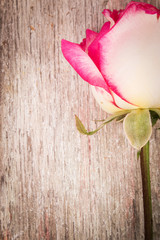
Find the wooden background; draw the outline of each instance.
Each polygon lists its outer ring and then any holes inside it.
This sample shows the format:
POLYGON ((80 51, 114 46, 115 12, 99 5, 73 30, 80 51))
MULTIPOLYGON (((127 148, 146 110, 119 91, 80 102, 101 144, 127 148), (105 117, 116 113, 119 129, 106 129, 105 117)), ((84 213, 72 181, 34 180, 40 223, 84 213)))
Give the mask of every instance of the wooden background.
MULTIPOLYGON (((7 240, 62 240, 66 239, 73 240, 139 240, 144 239, 143 232, 143 211, 140 167, 135 150, 130 147, 123 133, 122 124, 111 123, 95 135, 89 137, 80 135, 76 129, 74 116, 76 113, 89 129, 93 129, 97 126, 93 120, 106 118, 106 113, 101 110, 95 101, 87 83, 82 80, 69 65, 61 53, 61 38, 80 43, 85 36, 85 29, 89 28, 98 32, 105 20, 101 13, 104 8, 124 8, 129 1, 115 0, 106 1, 100 0, 0 0, 0 115, 1 139, 0 160, 0 240, 7 240)), ((154 240, 160 239, 160 177, 159 173, 160 165, 160 149, 159 145, 160 132, 155 129, 160 126, 158 122, 153 131, 151 142, 151 175, 153 210, 154 240)), ((147 2, 160 8, 160 1, 152 0, 147 2)))

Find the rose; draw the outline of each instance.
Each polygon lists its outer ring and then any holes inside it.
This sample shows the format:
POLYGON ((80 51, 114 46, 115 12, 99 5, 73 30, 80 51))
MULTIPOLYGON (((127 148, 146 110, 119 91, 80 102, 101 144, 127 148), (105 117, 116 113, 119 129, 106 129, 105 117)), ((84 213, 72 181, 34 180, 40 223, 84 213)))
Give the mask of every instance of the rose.
POLYGON ((86 37, 81 44, 77 44, 62 40, 62 51, 66 59, 83 79, 92 85, 93 94, 103 110, 109 113, 113 113, 125 109, 148 108, 160 108, 160 20, 159 22, 160 11, 152 5, 138 2, 132 2, 127 5, 126 10, 115 10, 111 11, 106 9, 102 12, 108 21, 104 24, 99 33, 94 32, 88 29, 86 31, 86 37))
POLYGON ((92 91, 95 98, 103 110, 113 115, 102 124, 97 130, 88 133, 78 118, 76 116, 77 127, 80 132, 84 134, 93 134, 108 122, 116 118, 120 120, 124 119, 124 128, 126 135, 130 142, 135 148, 139 149, 145 145, 151 136, 152 126, 160 116, 160 28, 160 10, 149 4, 137 2, 130 2, 124 10, 115 10, 111 11, 106 9, 102 12, 108 21, 102 27, 99 33, 86 29, 86 37, 80 44, 72 43, 62 39, 62 51, 64 56, 81 77, 91 85, 92 91))
POLYGON ((136 2, 132 2, 127 5, 126 9, 117 11, 117 10, 110 11, 105 9, 103 12, 108 21, 102 27, 99 33, 94 32, 90 30, 86 30, 86 37, 81 44, 77 44, 62 40, 62 51, 64 56, 81 77, 91 85, 93 94, 95 98, 104 111, 113 114, 104 121, 100 127, 94 131, 89 133, 76 115, 76 122, 77 128, 82 134, 92 135, 100 129, 107 123, 114 119, 119 120, 123 120, 124 131, 131 145, 137 149, 141 149, 140 154, 143 191, 144 213, 144 219, 145 239, 153 239, 152 214, 152 208, 149 166, 149 141, 152 131, 152 127, 160 117, 160 18, 160 10, 149 4, 136 2))

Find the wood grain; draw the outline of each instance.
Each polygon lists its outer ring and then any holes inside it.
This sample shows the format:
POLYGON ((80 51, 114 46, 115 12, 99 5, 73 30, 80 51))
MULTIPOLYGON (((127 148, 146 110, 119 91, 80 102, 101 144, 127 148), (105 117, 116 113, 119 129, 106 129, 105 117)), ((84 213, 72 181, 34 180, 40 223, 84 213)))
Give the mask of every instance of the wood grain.
MULTIPOLYGON (((80 135, 76 130, 74 115, 78 115, 88 128, 95 128, 94 119, 102 119, 107 116, 99 107, 94 100, 89 87, 74 71, 62 56, 60 43, 62 38, 75 42, 80 42, 85 36, 85 29, 89 28, 95 31, 99 31, 104 21, 104 17, 101 13, 104 8, 124 8, 129 1, 113 0, 108 1, 97 0, 0 0, 0 126, 1 130, 0 157, 0 239, 5 240, 11 239, 34 240, 61 240, 65 239, 74 240, 136 240, 144 239, 143 230, 143 217, 142 194, 139 160, 137 160, 136 151, 130 147, 124 136, 121 124, 111 123, 94 136, 88 137, 80 135)), ((154 234, 154 240, 160 239, 160 177, 159 173, 160 163, 160 149, 159 145, 160 133, 156 128, 160 126, 159 122, 154 129, 151 141, 151 170, 154 234)), ((148 2, 160 8, 160 1, 153 0, 148 2)))

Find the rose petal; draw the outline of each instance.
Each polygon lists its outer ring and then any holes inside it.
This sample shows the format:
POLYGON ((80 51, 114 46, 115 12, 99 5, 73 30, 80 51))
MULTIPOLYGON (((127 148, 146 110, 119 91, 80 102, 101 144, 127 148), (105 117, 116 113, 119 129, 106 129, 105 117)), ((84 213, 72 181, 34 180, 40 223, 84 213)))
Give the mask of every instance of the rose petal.
POLYGON ((88 48, 95 39, 97 37, 98 33, 93 31, 89 29, 87 29, 86 32, 86 40, 87 50, 88 48))
POLYGON ((102 109, 108 113, 112 113, 110 114, 123 110, 119 108, 114 104, 112 96, 102 88, 93 86, 91 86, 91 88, 93 95, 94 96, 96 100, 99 104, 102 109))
POLYGON ((66 59, 81 77, 90 84, 96 86, 102 87, 103 88, 107 91, 109 92, 108 86, 107 85, 103 77, 96 66, 91 59, 82 49, 79 44, 72 43, 68 41, 64 40, 62 40, 61 45, 63 54, 66 59))
POLYGON ((112 91, 111 92, 115 101, 115 104, 119 107, 123 109, 136 109, 139 107, 137 106, 136 106, 126 101, 121 98, 116 94, 112 91))
POLYGON ((108 9, 104 9, 102 13, 111 24, 111 27, 116 23, 121 16, 124 11, 125 10, 114 10, 112 11, 108 9))
POLYGON ((160 10, 155 7, 152 5, 147 3, 141 2, 135 2, 133 1, 129 3, 124 11, 125 12, 130 8, 135 8, 136 11, 141 10, 145 12, 145 13, 152 14, 158 14, 158 15, 160 14, 160 10))
POLYGON ((100 31, 97 35, 93 42, 92 42, 88 48, 88 54, 92 59, 98 68, 99 68, 99 41, 104 35, 105 34, 110 30, 110 23, 108 22, 106 22, 102 27, 100 31))
POLYGON ((98 34, 98 33, 95 32, 89 29, 87 29, 86 32, 86 37, 87 38, 83 39, 82 43, 80 43, 80 45, 85 52, 88 52, 88 48, 90 45, 94 40, 98 34))
POLYGON ((140 107, 146 108, 151 107, 160 107, 160 41, 160 21, 157 19, 158 9, 157 14, 153 14, 155 8, 150 8, 147 3, 147 11, 145 8, 146 4, 131 3, 123 15, 109 32, 101 38, 100 43, 101 64, 100 62, 101 71, 112 91, 116 93, 120 98, 140 107), (152 14, 148 14, 150 11, 152 14))

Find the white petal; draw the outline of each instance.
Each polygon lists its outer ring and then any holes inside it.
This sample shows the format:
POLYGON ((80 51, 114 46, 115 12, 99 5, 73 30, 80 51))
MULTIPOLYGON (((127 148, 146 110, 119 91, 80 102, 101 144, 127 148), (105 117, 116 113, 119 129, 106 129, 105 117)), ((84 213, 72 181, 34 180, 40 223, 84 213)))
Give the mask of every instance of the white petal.
POLYGON ((117 23, 108 34, 105 35, 101 40, 101 70, 105 78, 106 78, 111 89, 121 97, 134 104, 144 108, 151 107, 160 107, 160 19, 157 19, 157 14, 147 14, 143 11, 134 12, 133 10, 126 13, 117 23))
POLYGON ((127 102, 121 98, 116 94, 112 91, 111 91, 114 98, 115 102, 117 106, 123 109, 136 109, 139 107, 137 106, 136 106, 132 104, 131 104, 128 102, 127 102))
POLYGON ((102 88, 93 86, 91 86, 91 88, 93 95, 98 103, 102 109, 108 113, 110 113, 110 114, 123 110, 119 108, 114 105, 112 96, 106 91, 102 88))

